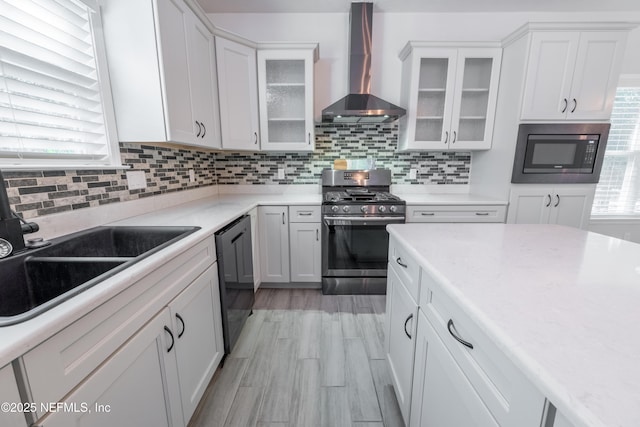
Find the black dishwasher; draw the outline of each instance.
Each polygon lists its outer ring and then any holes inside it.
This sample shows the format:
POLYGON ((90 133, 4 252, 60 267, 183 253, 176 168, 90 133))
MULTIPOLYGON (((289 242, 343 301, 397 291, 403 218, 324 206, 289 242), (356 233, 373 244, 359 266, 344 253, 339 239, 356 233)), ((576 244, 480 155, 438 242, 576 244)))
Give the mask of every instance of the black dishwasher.
POLYGON ((215 234, 219 276, 219 282, 225 354, 230 354, 252 309, 254 302, 254 286, 252 256, 251 221, 249 216, 245 215, 215 234))

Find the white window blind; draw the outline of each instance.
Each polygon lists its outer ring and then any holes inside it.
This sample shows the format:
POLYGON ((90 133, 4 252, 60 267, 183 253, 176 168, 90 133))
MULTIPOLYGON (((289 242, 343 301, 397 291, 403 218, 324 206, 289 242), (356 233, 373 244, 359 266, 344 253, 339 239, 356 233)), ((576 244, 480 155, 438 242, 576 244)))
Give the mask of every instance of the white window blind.
POLYGON ((103 81, 96 59, 95 35, 93 26, 100 22, 96 14, 85 2, 77 0, 0 0, 0 166, 14 165, 120 165, 115 132, 110 132, 110 118, 105 115, 105 108, 112 108, 110 102, 105 103, 103 81))
POLYGON ((592 217, 603 216, 640 216, 640 83, 635 86, 620 86, 617 91, 611 118, 611 127, 606 149, 600 180, 597 186, 592 212, 592 217))

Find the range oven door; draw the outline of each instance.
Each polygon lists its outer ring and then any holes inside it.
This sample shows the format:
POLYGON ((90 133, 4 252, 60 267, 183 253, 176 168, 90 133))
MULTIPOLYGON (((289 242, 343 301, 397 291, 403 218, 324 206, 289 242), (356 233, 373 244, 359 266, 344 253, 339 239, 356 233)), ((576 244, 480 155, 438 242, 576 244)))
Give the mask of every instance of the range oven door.
POLYGON ((386 277, 387 273, 388 245, 389 237, 385 225, 392 224, 400 224, 405 222, 405 217, 323 217, 322 230, 323 234, 322 265, 322 277, 386 277))

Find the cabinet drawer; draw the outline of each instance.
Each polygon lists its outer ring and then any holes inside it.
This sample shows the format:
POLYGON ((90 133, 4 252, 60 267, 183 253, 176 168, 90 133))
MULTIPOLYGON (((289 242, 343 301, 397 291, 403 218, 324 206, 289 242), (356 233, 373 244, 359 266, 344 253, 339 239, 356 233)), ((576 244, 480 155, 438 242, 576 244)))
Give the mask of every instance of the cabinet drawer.
POLYGON ((420 306, 451 354, 462 369, 472 385, 500 425, 514 425, 532 427, 539 427, 541 410, 544 404, 544 398, 507 356, 503 354, 493 342, 473 320, 450 298, 446 295, 438 282, 424 269, 421 274, 421 284, 422 292, 420 306), (454 338, 454 334, 474 347, 471 349, 454 338))
POLYGON ((456 205, 449 205, 445 206, 407 206, 407 222, 492 222, 501 223, 505 222, 506 216, 506 206, 486 205, 470 205, 466 206, 456 205))
POLYGON ((22 356, 34 402, 57 402, 95 369, 189 284, 194 280, 215 261, 214 239, 209 238, 188 249, 168 263, 140 279, 122 292, 22 356))
POLYGON ((419 299, 419 282, 420 268, 416 260, 407 252, 406 248, 397 242, 395 238, 391 237, 389 244, 389 264, 395 271, 401 281, 404 285, 416 303, 419 299))
POLYGON ((321 210, 320 206, 289 206, 289 218, 290 222, 299 223, 305 223, 320 222, 321 214, 321 210))

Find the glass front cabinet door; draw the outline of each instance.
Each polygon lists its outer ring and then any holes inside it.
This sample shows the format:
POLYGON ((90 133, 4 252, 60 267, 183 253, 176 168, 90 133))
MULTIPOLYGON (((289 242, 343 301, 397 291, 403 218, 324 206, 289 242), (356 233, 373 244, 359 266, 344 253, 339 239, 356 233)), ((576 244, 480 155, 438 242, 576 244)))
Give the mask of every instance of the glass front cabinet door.
POLYGON ((276 49, 268 49, 258 50, 258 72, 260 127, 260 132, 262 136, 262 150, 287 152, 296 151, 314 151, 314 126, 313 73, 314 63, 317 58, 317 50, 315 46, 308 48, 276 49))
POLYGON ((474 150, 490 148, 496 102, 502 49, 495 47, 450 48, 420 47, 418 43, 410 42, 400 55, 403 61, 402 104, 407 106, 407 115, 401 119, 399 145, 400 150, 474 150))

